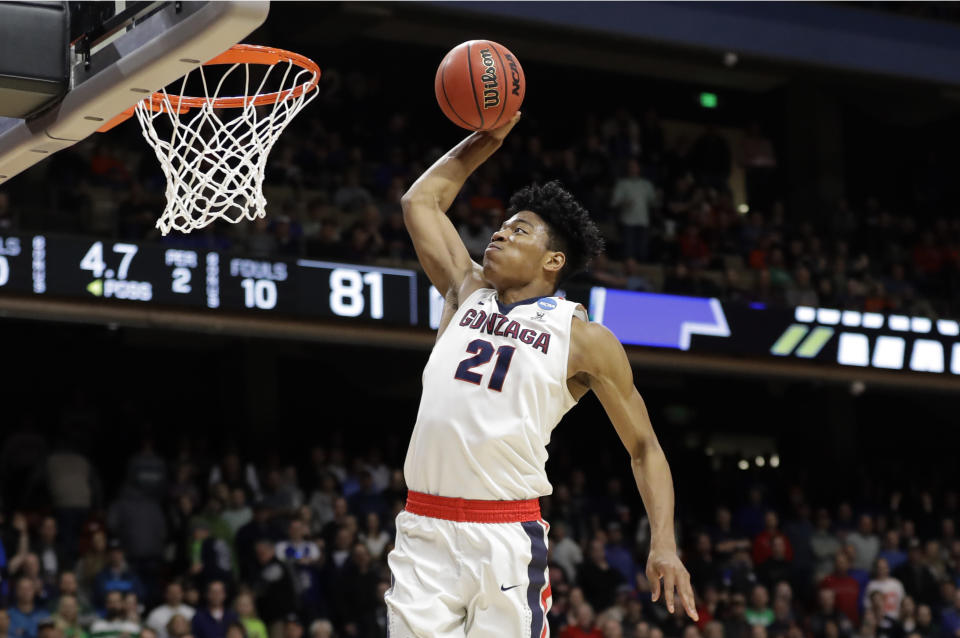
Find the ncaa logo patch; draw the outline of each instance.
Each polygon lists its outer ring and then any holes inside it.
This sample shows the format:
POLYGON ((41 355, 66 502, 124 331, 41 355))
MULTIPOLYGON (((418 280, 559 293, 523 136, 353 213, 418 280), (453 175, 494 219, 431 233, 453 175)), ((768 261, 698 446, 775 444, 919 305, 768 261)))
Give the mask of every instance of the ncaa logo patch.
POLYGON ((541 309, 546 310, 551 310, 557 308, 557 302, 550 298, 543 298, 538 301, 537 304, 541 309))

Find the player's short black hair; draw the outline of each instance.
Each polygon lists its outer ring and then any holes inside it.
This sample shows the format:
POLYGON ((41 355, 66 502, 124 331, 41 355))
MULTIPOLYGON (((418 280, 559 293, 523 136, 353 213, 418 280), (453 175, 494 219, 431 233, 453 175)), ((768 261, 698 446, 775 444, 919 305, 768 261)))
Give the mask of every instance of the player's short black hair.
POLYGON ((559 181, 554 180, 541 185, 535 183, 520 189, 510 198, 507 214, 508 218, 520 211, 527 210, 535 213, 546 222, 550 230, 549 249, 565 253, 566 258, 565 265, 558 275, 558 285, 570 277, 584 270, 593 258, 602 253, 604 249, 604 241, 598 226, 591 218, 588 212, 559 181))

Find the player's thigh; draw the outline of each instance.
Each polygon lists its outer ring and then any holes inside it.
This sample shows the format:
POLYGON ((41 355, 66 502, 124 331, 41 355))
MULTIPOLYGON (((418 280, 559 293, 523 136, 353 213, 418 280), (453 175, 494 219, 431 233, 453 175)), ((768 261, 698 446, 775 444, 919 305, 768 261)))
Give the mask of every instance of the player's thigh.
POLYGON ((449 522, 402 512, 397 517, 397 535, 394 549, 387 557, 392 577, 392 585, 385 595, 388 612, 389 634, 391 638, 464 638, 463 626, 466 610, 460 563, 455 544, 455 534, 449 522))
MULTIPOLYGON (((548 578, 547 555, 547 525, 541 521, 503 525, 487 525, 482 531, 484 537, 474 536, 477 556, 465 566, 476 584, 467 611, 467 638, 490 638, 506 636, 525 638, 543 638, 547 637, 546 615, 552 601, 548 578)), ((461 535, 461 548, 465 556, 471 555, 470 545, 461 535)))

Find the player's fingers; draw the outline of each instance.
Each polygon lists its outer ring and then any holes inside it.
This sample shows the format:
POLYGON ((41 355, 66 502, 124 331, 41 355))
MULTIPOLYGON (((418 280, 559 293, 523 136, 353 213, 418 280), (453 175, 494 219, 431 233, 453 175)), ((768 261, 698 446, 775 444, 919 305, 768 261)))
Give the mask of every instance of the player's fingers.
POLYGON ((672 569, 666 569, 663 576, 664 599, 669 612, 673 613, 675 609, 674 604, 674 593, 676 582, 676 578, 672 569))
POLYGON ((511 119, 507 123, 500 127, 491 130, 490 133, 494 138, 503 139, 508 134, 517 123, 521 117, 521 112, 517 111, 511 119))
POLYGON ((651 586, 651 599, 654 603, 659 599, 661 587, 661 582, 659 573, 654 569, 647 569, 647 579, 651 586))
POLYGON ((682 603, 689 617, 695 621, 699 620, 698 613, 696 607, 695 597, 690 580, 689 574, 685 574, 681 579, 679 590, 682 603))

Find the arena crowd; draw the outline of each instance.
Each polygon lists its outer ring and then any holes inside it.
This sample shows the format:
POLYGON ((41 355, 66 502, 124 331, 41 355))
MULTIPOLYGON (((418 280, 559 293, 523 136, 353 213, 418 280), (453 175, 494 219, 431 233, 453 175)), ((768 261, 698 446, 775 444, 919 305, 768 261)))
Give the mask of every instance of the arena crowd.
MULTIPOLYGON (((26 428, 8 437, 0 450, 0 485, 4 486, 0 534, 0 633, 17 638, 305 638, 386 636, 384 595, 391 583, 386 560, 394 539, 393 521, 406 499, 400 458, 388 459, 379 447, 349 452, 337 443, 303 447, 299 458, 274 456, 255 464, 231 446, 205 455, 184 442, 174 454, 159 455, 150 436, 144 436, 136 454, 114 460, 111 472, 125 477, 112 488, 102 479, 108 468, 95 466, 69 433, 50 441, 26 428)), ((644 570, 650 531, 634 487, 613 474, 575 467, 554 482, 554 494, 540 500, 544 518, 550 522, 551 632, 562 638, 949 638, 960 636, 960 539, 956 531, 960 502, 957 491, 892 492, 870 500, 843 496, 830 503, 812 502, 802 488, 727 487, 712 511, 687 512, 678 523, 678 546, 695 586, 700 619, 696 624, 652 601, 644 570)))

